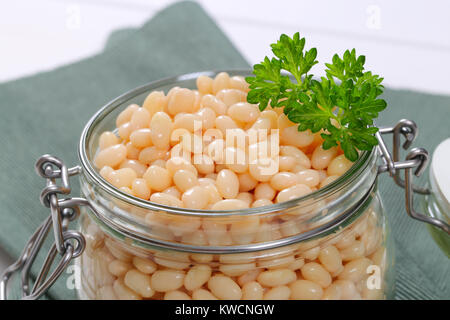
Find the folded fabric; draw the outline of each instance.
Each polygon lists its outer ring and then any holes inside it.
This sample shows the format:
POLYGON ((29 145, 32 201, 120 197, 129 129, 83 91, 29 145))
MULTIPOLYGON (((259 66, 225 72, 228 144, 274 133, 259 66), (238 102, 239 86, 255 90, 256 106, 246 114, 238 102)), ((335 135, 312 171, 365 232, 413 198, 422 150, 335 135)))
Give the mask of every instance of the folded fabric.
MULTIPOLYGON (((38 202, 39 193, 45 182, 34 173, 34 162, 41 154, 48 153, 58 156, 69 165, 77 164, 77 144, 83 126, 100 107, 118 95, 142 84, 165 77, 189 72, 214 69, 249 68, 248 64, 225 36, 198 5, 190 2, 181 2, 161 11, 140 29, 116 33, 103 52, 91 58, 51 71, 0 85, 1 108, 0 127, 0 142, 2 149, 0 161, 0 244, 14 257, 18 256, 26 241, 33 231, 50 212, 38 202)), ((408 218, 404 209, 403 193, 387 176, 381 178, 380 185, 397 246, 398 299, 450 298, 450 289, 448 282, 450 270, 448 260, 439 250, 430 237, 424 225, 408 218)), ((423 132, 416 144, 432 150, 438 142, 449 135, 446 121, 450 112, 450 98, 410 92, 387 90, 386 97, 390 107, 383 115, 379 123, 389 125, 401 118, 411 118, 417 121, 423 132)), ((75 292, 66 288, 66 278, 58 280, 49 293, 50 298, 67 299, 76 298, 75 292)), ((43 262, 41 256, 36 264, 43 262)))

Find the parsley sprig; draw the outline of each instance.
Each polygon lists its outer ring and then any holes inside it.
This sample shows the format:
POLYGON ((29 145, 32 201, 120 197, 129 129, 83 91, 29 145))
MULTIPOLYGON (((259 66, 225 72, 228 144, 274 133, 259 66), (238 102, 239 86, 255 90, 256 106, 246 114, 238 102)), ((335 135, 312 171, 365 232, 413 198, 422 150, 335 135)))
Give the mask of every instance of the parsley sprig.
POLYGON ((341 59, 336 53, 332 59, 332 63, 326 63, 325 77, 315 80, 309 72, 314 65, 318 63, 316 47, 305 51, 305 39, 296 34, 291 38, 283 33, 277 42, 271 45, 274 56, 271 60, 267 56, 261 63, 254 66, 253 72, 255 76, 245 78, 251 87, 247 97, 248 102, 258 104, 263 111, 269 104, 273 107, 284 107, 284 112, 291 121, 298 124, 298 131, 312 130, 313 134, 322 130, 323 148, 327 149, 340 145, 345 155, 349 160, 354 161, 358 158, 358 150, 370 150, 377 145, 377 140, 373 135, 379 130, 374 125, 374 119, 378 118, 378 113, 386 108, 385 100, 378 98, 383 92, 382 78, 364 70, 365 56, 356 56, 355 49, 346 51, 341 59))

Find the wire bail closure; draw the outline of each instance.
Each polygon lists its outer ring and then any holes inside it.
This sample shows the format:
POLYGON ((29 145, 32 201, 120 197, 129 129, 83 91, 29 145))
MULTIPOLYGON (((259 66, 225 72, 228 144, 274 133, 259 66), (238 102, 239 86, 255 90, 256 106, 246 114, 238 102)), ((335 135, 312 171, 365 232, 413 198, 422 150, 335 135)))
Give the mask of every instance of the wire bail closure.
POLYGON ((59 158, 49 155, 42 155, 35 164, 35 170, 37 174, 46 180, 46 186, 40 194, 40 203, 50 209, 50 214, 46 219, 36 230, 27 242, 23 251, 18 259, 2 273, 0 280, 0 300, 7 300, 8 281, 16 273, 20 273, 21 289, 21 298, 25 300, 36 300, 49 289, 73 259, 79 257, 85 249, 86 243, 84 236, 80 232, 73 230, 68 230, 69 223, 79 217, 79 206, 90 205, 86 199, 77 197, 71 198, 59 199, 57 194, 69 195, 71 191, 69 177, 79 174, 81 170, 80 166, 69 168, 59 158), (49 232, 51 226, 53 226, 54 242, 48 253, 33 285, 30 285, 30 270, 49 232), (54 269, 50 274, 53 264, 58 254, 62 257, 54 269), (61 179, 61 185, 56 185, 56 179, 61 179))
POLYGON ((407 214, 414 219, 428 223, 450 234, 450 225, 439 219, 425 215, 414 210, 414 192, 425 195, 430 193, 430 189, 419 187, 413 184, 413 168, 414 170, 414 175, 418 177, 423 173, 427 166, 429 161, 429 153, 423 148, 412 148, 404 160, 400 162, 400 146, 401 134, 406 139, 402 146, 406 151, 411 146, 418 133, 418 129, 416 124, 413 120, 402 119, 394 126, 381 128, 375 135, 379 143, 378 148, 382 158, 383 164, 378 167, 378 173, 388 172, 397 185, 405 189, 405 205, 407 214), (383 134, 393 134, 393 148, 392 157, 382 137, 383 134), (405 169, 405 176, 403 181, 400 174, 402 169, 405 169))

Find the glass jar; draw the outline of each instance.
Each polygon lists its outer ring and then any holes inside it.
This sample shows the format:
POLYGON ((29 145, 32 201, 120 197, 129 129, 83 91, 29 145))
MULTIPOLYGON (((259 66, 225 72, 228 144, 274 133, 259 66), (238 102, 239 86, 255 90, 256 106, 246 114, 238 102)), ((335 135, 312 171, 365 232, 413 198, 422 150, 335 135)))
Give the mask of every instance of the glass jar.
MULTIPOLYGON (((207 211, 168 207, 143 200, 116 189, 102 178, 92 164, 97 151, 100 134, 106 130, 114 131, 116 116, 131 103, 141 104, 151 91, 169 89, 176 86, 194 88, 196 78, 201 74, 215 76, 214 71, 186 75, 156 82, 136 89, 119 97, 100 110, 90 121, 83 132, 79 149, 79 155, 83 169, 80 176, 82 194, 90 204, 83 208, 80 223, 81 232, 86 238, 86 249, 78 261, 81 271, 81 288, 78 295, 83 299, 384 299, 393 297, 394 285, 394 257, 392 241, 386 217, 377 188, 378 162, 379 154, 377 149, 362 154, 349 171, 328 185, 308 195, 285 202, 263 207, 232 211, 207 211)), ((228 72, 232 75, 248 75, 242 72, 228 72)))

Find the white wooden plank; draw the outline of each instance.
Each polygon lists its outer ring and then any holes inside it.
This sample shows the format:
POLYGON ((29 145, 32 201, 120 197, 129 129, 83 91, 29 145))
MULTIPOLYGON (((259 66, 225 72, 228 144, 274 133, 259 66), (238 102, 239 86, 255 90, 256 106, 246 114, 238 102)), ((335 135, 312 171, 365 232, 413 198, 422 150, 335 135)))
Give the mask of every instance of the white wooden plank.
POLYGON ((146 21, 154 13, 150 10, 146 11, 131 10, 125 12, 115 7, 85 3, 58 2, 50 0, 32 1, 17 0, 8 2, 0 12, 0 82, 24 76, 40 71, 48 70, 89 56, 101 50, 110 32, 117 29, 127 27, 137 27, 146 21))
MULTIPOLYGON (((366 0, 337 2, 328 0, 314 2, 281 0, 275 1, 212 1, 200 0, 201 4, 217 21, 243 54, 252 64, 260 61, 263 56, 269 53, 268 44, 274 41, 282 32, 291 33, 300 30, 308 39, 308 43, 318 47, 321 59, 329 59, 332 53, 355 47, 368 56, 368 65, 386 78, 386 84, 396 87, 403 87, 433 92, 450 92, 450 86, 446 85, 445 72, 448 68, 444 62, 450 57, 450 37, 446 37, 442 30, 450 30, 450 21, 444 17, 450 5, 448 1, 430 1, 433 5, 419 1, 370 1, 366 0), (379 20, 376 16, 379 9, 379 20)), ((20 0, 8 4, 8 8, 0 14, 1 27, 0 34, 6 49, 2 54, 6 57, 0 61, 0 81, 51 68, 88 56, 101 50, 109 32, 117 28, 140 25, 156 11, 175 1, 171 0, 91 0, 67 1, 43 0, 38 4, 33 1, 20 0), (80 15, 78 28, 76 21, 77 9, 80 15), (20 13, 23 18, 19 20, 15 18, 20 13)))
POLYGON ((362 40, 356 41, 350 38, 327 35, 307 30, 282 28, 241 25, 233 23, 221 22, 221 26, 236 45, 244 54, 248 61, 255 63, 261 61, 265 55, 271 55, 269 44, 283 32, 290 34, 300 30, 307 39, 307 47, 318 47, 318 59, 321 63, 313 67, 313 74, 319 75, 323 73, 323 62, 329 62, 334 53, 342 54, 346 49, 356 47, 357 53, 366 55, 366 67, 374 72, 383 76, 385 85, 396 88, 406 88, 437 93, 450 93, 450 87, 446 79, 450 71, 450 65, 446 63, 450 57, 449 52, 438 50, 432 50, 426 47, 412 49, 408 46, 398 46, 392 43, 379 43, 368 40, 362 40), (264 33, 264 37, 257 36, 264 33))
MULTIPOLYGON (((198 2, 219 21, 233 21, 255 25, 273 26, 279 28, 301 28, 318 33, 337 34, 344 36, 359 38, 367 38, 377 41, 395 42, 402 45, 421 46, 425 44, 432 45, 438 48, 450 49, 450 37, 446 37, 441 31, 450 29, 450 21, 447 16, 450 9, 450 2, 441 0, 424 1, 420 0, 399 0, 395 1, 383 0, 346 0, 342 1, 328 0, 313 1, 271 0, 232 0, 222 1, 198 0, 198 2)), ((130 8, 145 8, 156 9, 177 1, 171 0, 127 0, 126 5, 130 8)), ((124 0, 92 0, 113 6, 124 6, 124 0)))

